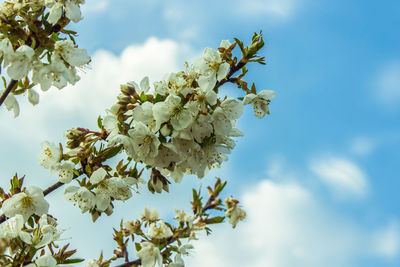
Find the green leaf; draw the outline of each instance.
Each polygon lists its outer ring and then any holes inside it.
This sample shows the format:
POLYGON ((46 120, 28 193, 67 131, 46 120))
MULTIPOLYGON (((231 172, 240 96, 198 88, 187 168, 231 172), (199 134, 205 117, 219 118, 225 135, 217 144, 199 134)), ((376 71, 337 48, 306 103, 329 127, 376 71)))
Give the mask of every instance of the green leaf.
POLYGON ((208 219, 205 220, 205 223, 209 224, 213 224, 220 223, 224 221, 225 217, 220 216, 216 216, 218 217, 215 217, 208 219))
POLYGON ((140 98, 141 102, 146 102, 147 101, 147 97, 142 91, 142 95, 141 93, 140 98))
POLYGON ((226 181, 223 181, 218 187, 216 190, 217 193, 219 194, 225 187, 227 183, 226 181))
POLYGON ((27 222, 29 226, 33 228, 34 226, 34 221, 32 216, 30 217, 29 218, 27 222))
POLYGON ((162 101, 163 96, 159 94, 157 94, 155 98, 155 103, 162 101))
POLYGON ((193 200, 196 201, 198 200, 198 195, 196 190, 194 189, 192 189, 193 200))
MULTIPOLYGON (((79 176, 80 175, 78 171, 79 170, 73 169, 73 173, 77 176, 79 176)), ((78 163, 73 162, 76 164, 78 163)))
POLYGON ((77 259, 67 259, 62 262, 62 264, 70 264, 79 263, 85 261, 85 259, 75 258, 77 259))
POLYGON ((102 129, 103 124, 102 123, 102 119, 100 115, 97 120, 97 124, 100 130, 101 129, 102 129))
POLYGON ((113 157, 118 154, 121 150, 123 146, 121 145, 114 147, 105 153, 104 156, 108 159, 112 158, 113 157))
POLYGON ((236 38, 234 38, 234 39, 239 46, 241 51, 244 57, 246 54, 246 50, 243 44, 243 42, 236 38))
POLYGON ((251 87, 251 93, 256 94, 257 94, 255 84, 253 83, 251 87))

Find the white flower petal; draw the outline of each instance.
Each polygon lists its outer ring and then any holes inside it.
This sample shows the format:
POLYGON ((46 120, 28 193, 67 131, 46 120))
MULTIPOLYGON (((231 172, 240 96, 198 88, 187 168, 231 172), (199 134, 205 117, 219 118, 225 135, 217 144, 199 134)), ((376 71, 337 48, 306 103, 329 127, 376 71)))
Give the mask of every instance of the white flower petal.
POLYGON ((32 89, 28 89, 27 92, 28 90, 28 98, 29 102, 33 105, 37 105, 39 102, 39 95, 36 91, 32 89))

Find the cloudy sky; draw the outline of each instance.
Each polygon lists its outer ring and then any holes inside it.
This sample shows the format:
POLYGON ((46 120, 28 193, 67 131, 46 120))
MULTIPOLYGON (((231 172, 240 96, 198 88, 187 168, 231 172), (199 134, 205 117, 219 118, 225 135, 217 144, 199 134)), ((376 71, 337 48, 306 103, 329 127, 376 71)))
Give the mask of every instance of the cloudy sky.
POLYGON ((248 41, 253 31, 263 30, 266 45, 262 52, 266 56, 267 66, 252 66, 247 79, 256 83, 258 89, 273 89, 278 94, 271 105, 271 115, 261 120, 254 117, 249 106, 238 125, 245 133, 225 165, 201 180, 186 176, 181 184, 172 187, 170 194, 154 195, 143 193, 116 207, 113 216, 101 218, 95 224, 64 200, 61 192, 55 192, 47 198, 52 203, 51 211, 68 231, 63 235, 84 257, 95 258, 102 249, 108 257, 112 252, 112 227, 117 227, 121 218, 133 220, 144 205, 158 208, 162 216, 171 217, 174 207, 189 210, 190 188, 212 183, 215 176, 228 180, 227 192, 241 199, 249 217, 234 230, 226 224, 215 227, 212 235, 194 242, 195 252, 186 260, 189 266, 324 267, 394 267, 400 265, 400 98, 400 2, 395 0, 374 1, 282 0, 181 1, 167 0, 132 1, 124 0, 88 0, 83 9, 85 19, 72 27, 80 32, 79 46, 87 49, 93 60, 77 86, 59 90, 53 89, 43 94, 39 106, 33 107, 21 100, 21 116, 15 119, 1 107, 0 114, 0 176, 3 187, 14 173, 27 175, 27 183, 46 187, 56 180, 36 163, 41 141, 63 142, 64 131, 77 126, 95 128, 97 116, 113 103, 120 84, 132 80, 139 80, 146 75, 153 81, 161 79, 165 73, 181 69, 185 60, 193 61, 205 47, 216 48, 222 39, 240 38, 248 41))

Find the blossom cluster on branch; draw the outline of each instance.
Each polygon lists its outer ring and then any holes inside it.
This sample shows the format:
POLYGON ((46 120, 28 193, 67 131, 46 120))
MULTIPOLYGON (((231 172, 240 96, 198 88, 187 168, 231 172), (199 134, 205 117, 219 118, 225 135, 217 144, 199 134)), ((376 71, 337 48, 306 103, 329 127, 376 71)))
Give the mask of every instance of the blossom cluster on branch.
MULTIPOLYGON (((64 230, 57 228, 57 220, 49 214, 49 204, 45 197, 65 184, 64 197, 80 209, 82 213, 89 213, 94 223, 102 214, 112 215, 115 201, 126 201, 140 191, 147 190, 153 193, 168 192, 172 182, 180 183, 184 175, 191 174, 201 178, 210 170, 221 166, 236 145, 236 138, 244 135, 236 126, 245 106, 251 104, 256 117, 262 119, 269 111, 269 105, 275 94, 272 90, 257 91, 254 83, 250 86, 243 79, 248 71, 247 64, 253 62, 266 63, 257 53, 265 45, 261 33, 254 33, 249 47, 235 37, 234 42, 223 40, 217 50, 206 48, 201 56, 192 65, 186 62, 184 70, 166 75, 164 79, 151 84, 149 78, 145 77, 138 83, 132 81, 122 85, 116 103, 97 119, 98 129, 92 130, 80 127, 66 131, 66 145, 46 141, 42 143, 42 150, 38 157, 39 164, 57 176, 57 183, 44 190, 35 186, 23 187, 24 177, 13 176, 8 193, 0 187, 1 208, 0 225, 0 265, 8 266, 50 267, 78 263, 85 260, 72 257, 77 250, 68 250, 69 244, 62 247, 57 245, 64 230), (227 83, 235 84, 242 92, 242 97, 235 98, 222 94, 220 88, 227 83)), ((38 84, 44 92, 53 86, 60 89, 79 80, 76 70, 91 62, 86 50, 78 48, 73 37, 77 33, 64 28, 72 21, 77 22, 82 19, 80 7, 84 0, 9 0, 0 4, 0 60, 5 90, 0 92, 0 104, 13 111, 15 116, 19 116, 19 106, 15 95, 26 94, 33 105, 38 104, 39 96, 33 88, 38 84)), ((106 259, 101 253, 99 258, 88 261, 86 267, 107 267, 121 259, 126 261, 118 267, 133 266, 153 267, 157 266, 180 267, 184 266, 183 256, 187 255, 193 247, 191 241, 196 239, 199 231, 211 232, 209 225, 223 222, 227 219, 233 228, 246 217, 246 212, 241 208, 237 199, 228 196, 223 202, 220 195, 227 183, 218 179, 213 187, 208 187, 208 198, 204 202, 200 190, 192 190, 192 213, 177 209, 173 223, 159 218, 157 211, 146 208, 140 219, 133 221, 127 220, 121 221, 119 230, 114 229, 114 241, 118 244, 113 257, 106 259), (135 261, 128 258, 131 251, 136 254, 135 261)))
POLYGON ((275 93, 270 90, 264 90, 257 93, 254 85, 249 89, 246 82, 241 79, 247 74, 246 64, 250 62, 263 62, 263 58, 256 54, 263 46, 262 35, 255 33, 250 47, 244 47, 242 42, 238 40, 232 44, 226 40, 222 41, 218 51, 207 47, 202 55, 191 67, 188 62, 184 71, 167 75, 166 79, 155 83, 151 89, 148 77, 143 78, 139 84, 132 82, 121 85, 121 93, 118 97, 118 102, 106 111, 106 115, 98 119, 99 132, 83 128, 75 128, 67 131, 66 136, 68 140, 65 147, 46 141, 42 143, 43 150, 39 156, 39 163, 53 173, 58 173, 58 180, 62 183, 78 182, 78 186, 69 186, 64 191, 65 198, 81 209, 82 213, 90 212, 94 221, 103 213, 110 215, 113 211, 113 201, 125 201, 132 197, 132 189, 138 190, 141 183, 146 182, 142 177, 143 168, 151 169, 151 175, 147 181, 148 189, 151 193, 167 191, 172 180, 179 183, 184 174, 194 174, 201 179, 209 170, 220 166, 228 157, 235 145, 234 137, 243 136, 242 132, 236 128, 236 121, 242 114, 244 104, 252 104, 257 117, 261 118, 269 112, 268 106, 275 93), (218 94, 220 86, 227 82, 234 83, 245 92, 245 96, 236 99, 218 94), (120 156, 123 150, 126 156, 115 166, 110 166, 107 160, 120 156), (241 49, 242 58, 233 57, 232 52, 238 43, 241 49), (242 74, 232 77, 240 69, 242 74))
POLYGON ((36 105, 39 101, 39 95, 33 88, 39 84, 42 91, 46 91, 52 86, 62 89, 69 84, 75 84, 80 78, 76 70, 83 67, 90 62, 90 58, 87 54, 85 49, 77 48, 74 37, 77 33, 66 28, 70 21, 77 22, 82 19, 80 6, 85 0, 37 0, 33 1, 19 0, 7 0, 0 5, 0 53, 1 73, 5 88, 10 86, 9 90, 0 91, 1 100, 0 105, 4 101, 5 107, 13 112, 15 117, 19 115, 19 106, 16 95, 26 94, 30 103, 36 105), (6 77, 11 80, 7 87, 6 77))

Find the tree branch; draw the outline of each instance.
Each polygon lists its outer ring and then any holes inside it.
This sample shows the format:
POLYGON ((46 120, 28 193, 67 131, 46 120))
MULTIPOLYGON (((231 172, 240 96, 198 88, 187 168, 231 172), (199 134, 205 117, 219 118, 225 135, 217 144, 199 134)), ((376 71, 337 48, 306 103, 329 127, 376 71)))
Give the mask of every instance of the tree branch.
POLYGON ((243 57, 238 63, 237 65, 230 69, 230 70, 225 78, 218 82, 217 83, 214 88, 214 90, 218 89, 221 86, 227 82, 230 81, 231 76, 247 64, 247 59, 243 57))
POLYGON ((6 89, 0 97, 0 106, 1 106, 9 94, 18 82, 17 80, 11 80, 9 84, 6 89))
POLYGON ((141 259, 136 259, 136 260, 128 262, 115 266, 113 267, 130 267, 134 265, 138 265, 141 264, 141 259))
POLYGON ((51 186, 47 188, 43 191, 44 196, 45 196, 52 192, 60 187, 64 185, 64 183, 58 182, 56 183, 51 186))

